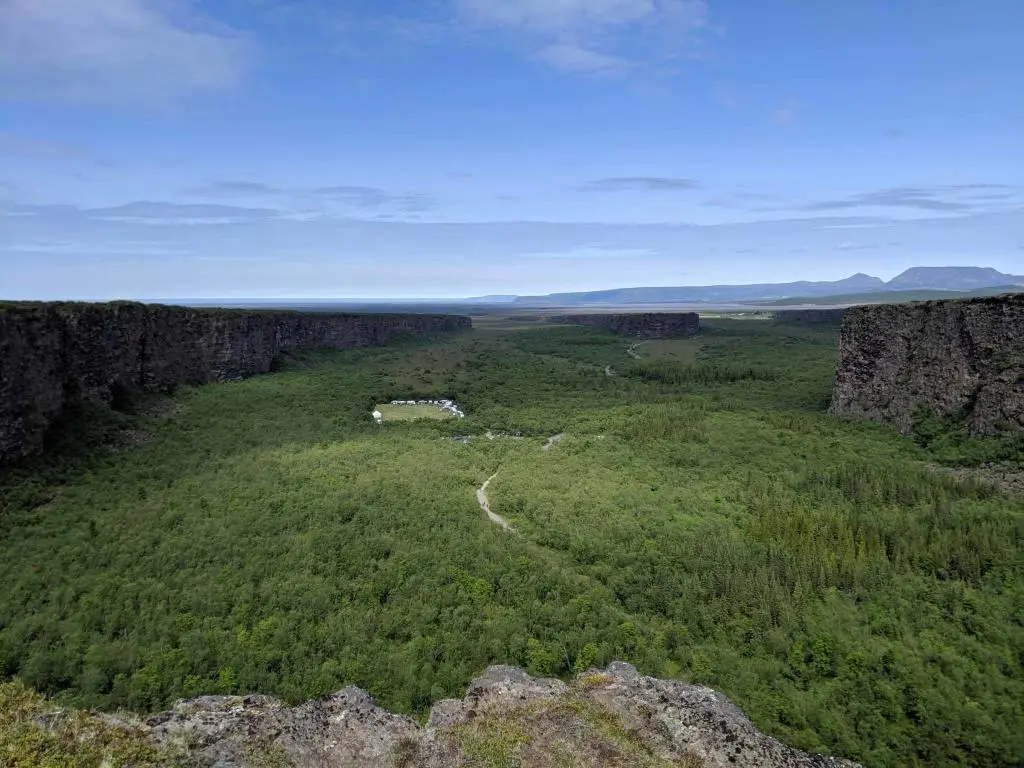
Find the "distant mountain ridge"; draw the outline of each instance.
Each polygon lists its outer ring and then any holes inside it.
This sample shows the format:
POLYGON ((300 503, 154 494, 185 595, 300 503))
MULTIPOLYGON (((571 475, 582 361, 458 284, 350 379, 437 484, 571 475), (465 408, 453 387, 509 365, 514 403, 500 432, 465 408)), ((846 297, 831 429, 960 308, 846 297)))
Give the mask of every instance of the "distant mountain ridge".
POLYGON ((836 281, 804 281, 764 284, 625 288, 586 292, 558 293, 539 296, 517 296, 513 303, 522 306, 634 305, 690 302, 697 303, 718 303, 772 301, 794 297, 812 298, 895 291, 924 290, 966 291, 1003 286, 1024 285, 1024 275, 1005 274, 991 268, 973 267, 916 267, 907 270, 889 281, 861 273, 836 281))
POLYGON ((463 300, 466 303, 510 303, 518 298, 516 295, 502 294, 500 295, 489 295, 474 297, 470 297, 463 300))
POLYGON ((887 285, 889 290, 926 289, 955 290, 968 290, 1024 283, 1024 277, 1004 274, 992 268, 972 267, 916 267, 907 270, 891 280, 887 285))

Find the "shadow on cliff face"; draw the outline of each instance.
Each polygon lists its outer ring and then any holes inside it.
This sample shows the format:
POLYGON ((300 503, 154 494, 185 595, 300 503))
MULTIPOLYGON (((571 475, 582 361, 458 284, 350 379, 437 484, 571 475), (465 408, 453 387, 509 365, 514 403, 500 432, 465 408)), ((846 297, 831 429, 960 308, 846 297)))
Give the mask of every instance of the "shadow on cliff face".
POLYGON ((181 416, 187 409, 180 396, 154 394, 119 386, 112 387, 113 400, 110 406, 82 400, 73 386, 64 388, 71 404, 49 425, 44 434, 42 454, 27 457, 6 466, 0 466, 0 487, 21 487, 18 500, 13 500, 5 494, 0 494, 0 504, 9 503, 19 507, 30 508, 47 503, 54 494, 45 487, 68 482, 74 475, 90 471, 114 456, 150 442, 154 439, 154 419, 161 420, 181 416))
POLYGON ((920 406, 913 412, 911 435, 915 443, 922 448, 928 457, 940 465, 978 468, 1001 463, 1014 463, 1019 466, 1024 460, 1024 435, 1003 437, 979 436, 971 434, 969 421, 972 409, 966 407, 961 413, 946 417, 937 414, 926 406, 920 406))
POLYGON ((0 480, 6 472, 22 472, 52 476, 74 471, 87 469, 103 457, 122 448, 126 445, 140 442, 138 436, 145 433, 140 420, 130 409, 127 399, 120 409, 115 409, 89 403, 79 404, 67 410, 50 426, 44 437, 44 453, 40 456, 26 458, 9 469, 0 469, 0 480))

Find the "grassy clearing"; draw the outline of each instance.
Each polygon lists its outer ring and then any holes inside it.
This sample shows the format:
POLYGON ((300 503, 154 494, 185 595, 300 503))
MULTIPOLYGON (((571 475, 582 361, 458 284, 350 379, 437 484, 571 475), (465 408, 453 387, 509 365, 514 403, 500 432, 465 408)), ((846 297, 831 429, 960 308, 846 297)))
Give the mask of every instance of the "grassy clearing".
POLYGON ((392 422, 413 421, 426 419, 435 420, 445 420, 454 418, 451 413, 441 411, 436 405, 406 405, 376 404, 373 409, 382 413, 384 423, 392 422))
POLYGON ((701 346, 700 341, 693 339, 659 339, 649 341, 635 347, 635 351, 641 360, 662 360, 683 363, 696 363, 700 355, 701 346))
MULTIPOLYGON (((437 699, 455 695, 489 663, 511 663, 544 675, 565 675, 619 658, 648 674, 683 678, 722 689, 765 731, 802 749, 839 754, 873 766, 1016 765, 1024 751, 1024 502, 971 480, 926 471, 920 462, 956 459, 957 432, 914 443, 876 424, 835 419, 825 412, 834 373, 836 337, 826 330, 720 318, 706 324, 697 363, 669 360, 624 361, 622 339, 591 329, 566 327, 464 334, 437 344, 304 355, 275 375, 181 391, 164 407, 140 407, 135 414, 93 413, 63 434, 59 453, 0 475, 0 672, 69 702, 101 708, 160 709, 178 697, 210 693, 269 693, 294 702, 355 683, 394 710, 421 714, 437 699), (459 421, 421 420, 383 431, 367 417, 373 406, 410 395, 453 398, 469 415, 459 421), (480 513, 474 490, 500 468, 488 492, 494 511, 508 518, 520 534, 511 538, 480 513), (96 448, 127 429, 144 431, 150 440, 115 452, 96 448), (523 440, 451 440, 456 433, 482 436, 487 431, 524 435, 523 440), (540 451, 547 436, 567 433, 551 451, 540 451)), ((1006 455, 1017 448, 973 443, 962 455, 1006 455)))

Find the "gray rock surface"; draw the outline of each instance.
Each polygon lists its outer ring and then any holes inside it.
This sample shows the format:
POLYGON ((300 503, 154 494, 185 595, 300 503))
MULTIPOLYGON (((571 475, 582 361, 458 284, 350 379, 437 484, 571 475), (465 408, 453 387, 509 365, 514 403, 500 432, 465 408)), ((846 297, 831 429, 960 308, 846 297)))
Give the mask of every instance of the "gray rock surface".
POLYGON ((405 768, 480 765, 481 756, 514 766, 687 766, 709 768, 744 766, 760 768, 855 766, 848 761, 802 753, 760 733, 741 712, 723 696, 707 688, 641 676, 629 664, 613 663, 605 671, 589 670, 570 685, 556 680, 532 678, 520 669, 492 666, 471 684, 464 698, 438 702, 425 725, 380 709, 368 694, 353 687, 291 709, 268 697, 210 697, 180 702, 170 711, 147 720, 148 738, 170 751, 177 750, 195 764, 229 768, 256 768, 267 765, 321 768, 400 766, 405 768))
POLYGON ((604 329, 624 336, 654 338, 666 338, 680 336, 693 336, 700 332, 700 319, 698 313, 648 312, 650 313, 604 313, 557 315, 544 318, 548 323, 579 325, 604 329))
POLYGON ((838 371, 831 407, 832 413, 859 416, 890 423, 905 434, 910 433, 915 410, 923 405, 941 417, 963 417, 974 435, 1006 435, 1024 432, 1024 293, 990 298, 854 307, 846 310, 841 332, 838 371))
POLYGON ((242 378, 268 371, 280 353, 319 348, 342 348, 383 345, 402 333, 419 335, 471 326, 469 317, 438 315, 382 315, 326 314, 277 311, 210 310, 123 302, 104 304, 29 303, 0 305, 0 465, 40 451, 48 427, 69 407, 83 402, 112 403, 122 391, 133 389, 166 392, 180 385, 242 378))

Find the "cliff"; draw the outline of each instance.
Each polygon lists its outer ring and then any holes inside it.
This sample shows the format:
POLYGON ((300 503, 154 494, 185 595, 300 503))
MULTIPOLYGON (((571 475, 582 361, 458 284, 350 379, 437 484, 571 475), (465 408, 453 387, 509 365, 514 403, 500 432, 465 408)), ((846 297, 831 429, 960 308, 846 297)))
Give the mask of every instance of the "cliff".
POLYGON ((469 317, 438 315, 383 315, 321 314, 275 311, 205 310, 134 303, 86 304, 11 304, 0 307, 0 465, 40 451, 48 427, 68 408, 83 402, 113 403, 127 389, 167 392, 180 385, 242 378, 269 370, 280 353, 319 348, 346 348, 386 344, 400 334, 426 334, 469 327, 469 317))
POLYGON ((891 423, 906 435, 911 431, 914 412, 922 405, 941 417, 964 418, 971 432, 978 435, 1001 435, 1024 432, 1024 294, 997 297, 894 305, 857 306, 846 310, 840 336, 839 364, 831 408, 832 413, 854 415, 891 423))
POLYGON ((677 336, 692 336, 698 334, 700 327, 700 321, 698 313, 635 313, 625 314, 603 313, 575 314, 544 317, 548 323, 581 325, 608 330, 624 336, 658 338, 665 338, 677 336))
POLYGON ((640 676, 632 666, 614 662, 605 671, 589 670, 570 684, 550 679, 534 679, 516 668, 493 666, 472 683, 465 697, 436 703, 425 726, 412 719, 382 710, 365 691, 353 687, 292 708, 265 696, 216 696, 178 702, 171 711, 143 720, 47 711, 46 703, 22 690, 7 698, 23 702, 20 713, 0 713, 0 721, 14 722, 26 749, 44 749, 50 760, 82 743, 106 745, 105 764, 116 764, 120 755, 131 755, 133 765, 178 765, 244 768, 299 766, 306 768, 432 768, 491 765, 651 768, 722 768, 740 766, 764 768, 857 768, 853 762, 796 751, 763 734, 723 695, 702 687, 640 676))

